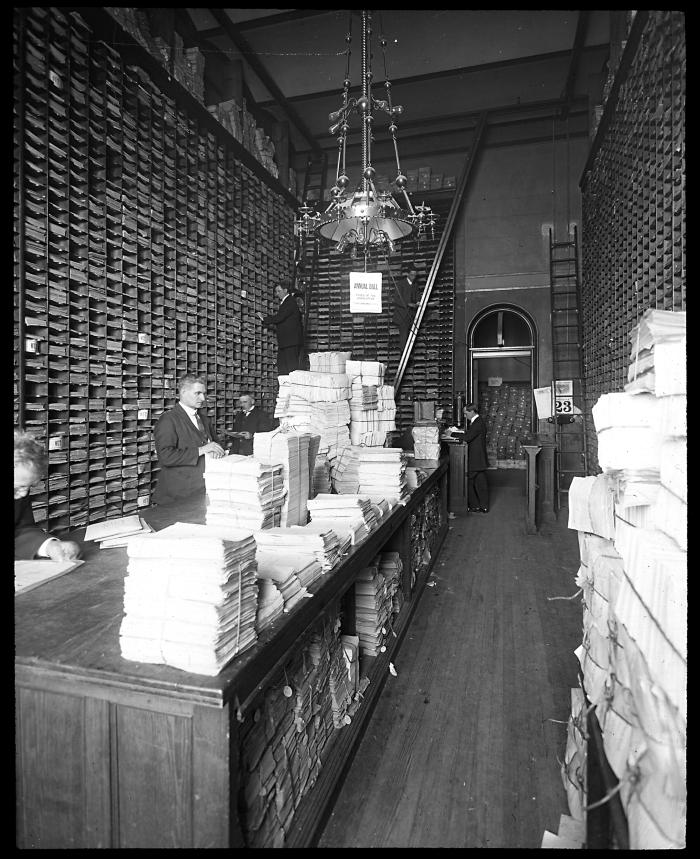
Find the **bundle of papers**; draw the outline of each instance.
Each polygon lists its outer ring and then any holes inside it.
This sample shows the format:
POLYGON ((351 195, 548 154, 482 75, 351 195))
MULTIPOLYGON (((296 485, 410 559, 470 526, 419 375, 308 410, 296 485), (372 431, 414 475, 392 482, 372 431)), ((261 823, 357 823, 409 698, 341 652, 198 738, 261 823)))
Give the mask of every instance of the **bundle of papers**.
POLYGON ((324 571, 332 569, 338 559, 338 536, 331 530, 317 533, 306 526, 293 526, 285 528, 277 527, 255 532, 254 536, 257 547, 258 563, 262 562, 261 557, 267 560, 270 554, 277 554, 278 558, 288 560, 297 570, 303 561, 307 563, 312 560, 318 561, 324 571))
POLYGON ((648 309, 630 333, 631 350, 628 380, 625 390, 643 390, 650 391, 660 396, 686 393, 686 363, 687 353, 686 330, 686 313, 648 309))
POLYGON ((291 394, 291 388, 288 375, 278 375, 279 388, 275 404, 274 417, 280 419, 284 417, 287 413, 291 394))
POLYGON ((359 517, 365 524, 368 532, 377 527, 378 521, 370 498, 365 496, 345 494, 341 495, 330 493, 320 494, 309 503, 309 511, 312 522, 318 519, 348 519, 353 520, 359 517))
POLYGON ((321 401, 330 402, 350 399, 351 394, 349 377, 344 373, 324 373, 299 370, 294 370, 289 375, 289 379, 292 395, 309 402, 317 402, 321 401))
POLYGON ((310 560, 304 565, 299 567, 296 574, 302 587, 307 588, 320 577, 323 575, 323 569, 320 563, 315 558, 310 560))
POLYGON ((599 474, 595 476, 582 477, 574 476, 569 489, 569 504, 568 525, 569 529, 591 533, 607 539, 613 539, 615 531, 614 512, 614 489, 609 485, 605 475, 599 474))
POLYGON ((84 539, 88 541, 98 541, 101 549, 127 546, 130 537, 135 535, 149 533, 153 530, 143 518, 135 514, 98 523, 92 523, 87 526, 84 539))
POLYGON ((415 441, 414 444, 414 457, 419 460, 438 461, 440 457, 440 443, 427 443, 415 441))
POLYGON ((378 386, 382 385, 386 368, 385 364, 375 361, 367 361, 347 360, 345 366, 345 373, 352 379, 354 385, 355 380, 359 380, 362 385, 369 385, 378 386))
POLYGON ((320 454, 315 458, 313 473, 313 490, 310 494, 310 498, 316 497, 320 493, 328 493, 332 490, 330 461, 325 454, 320 454))
POLYGON ((365 410, 376 411, 378 406, 377 385, 364 385, 359 378, 352 380, 351 389, 350 407, 352 416, 357 412, 361 412, 365 410))
POLYGON ((124 616, 120 629, 121 654, 125 659, 169 665, 194 673, 216 675, 236 655, 255 643, 257 636, 255 629, 258 587, 256 578, 255 541, 250 532, 181 523, 176 523, 159 532, 131 539, 127 547, 128 563, 124 586, 124 616))
POLYGON ((206 522, 210 525, 257 529, 279 525, 282 505, 286 496, 282 464, 265 464, 250 456, 230 455, 217 460, 208 458, 204 476, 207 499, 206 522))
POLYGON ((280 590, 274 581, 267 579, 258 579, 258 606, 256 618, 256 630, 259 633, 267 626, 283 615, 284 607, 284 599, 280 590))
POLYGON ((269 581, 274 582, 282 597, 283 610, 287 612, 301 599, 308 595, 305 588, 299 580, 295 566, 286 558, 277 553, 268 553, 256 550, 257 566, 257 576, 260 581, 269 581))
POLYGON ((263 464, 281 464, 285 494, 281 509, 280 526, 303 524, 308 520, 307 503, 309 492, 309 452, 308 447, 310 435, 280 428, 270 432, 255 433, 253 439, 253 457, 263 464))
POLYGON ((378 403, 377 407, 380 412, 385 412, 384 419, 395 419, 396 407, 394 397, 394 387, 390 385, 382 385, 377 388, 377 393, 378 403))
POLYGON ((346 372, 346 364, 352 352, 337 352, 329 351, 327 352, 320 352, 308 353, 310 370, 314 372, 341 374, 346 372))
POLYGON ((312 520, 307 526, 315 529, 331 530, 335 532, 338 537, 340 543, 339 554, 342 556, 349 547, 357 544, 366 537, 370 532, 366 524, 361 516, 357 515, 353 517, 344 517, 330 518, 318 517, 312 520))
MULTIPOLYGON (((351 529, 349 523, 346 531, 340 532, 333 525, 326 521, 308 522, 306 526, 298 526, 307 532, 311 532, 323 535, 330 535, 330 539, 338 543, 333 542, 332 555, 331 555, 333 567, 335 566, 340 558, 347 554, 351 545, 351 529)), ((363 521, 358 518, 358 527, 365 527, 363 521)))
POLYGON ((408 488, 412 489, 416 488, 422 484, 426 478, 426 472, 420 468, 415 466, 407 466, 405 472, 406 481, 408 488))
POLYGON ((374 495, 379 494, 402 501, 409 496, 405 478, 406 456, 402 448, 370 447, 356 448, 358 464, 357 472, 358 476, 358 493, 374 495))
POLYGON ((311 433, 319 436, 318 452, 334 457, 336 450, 350 445, 350 436, 349 432, 350 414, 349 405, 346 400, 334 402, 310 402, 292 397, 289 404, 288 411, 282 422, 284 426, 302 433, 311 433))
POLYGON ((356 630, 360 643, 360 649, 363 654, 373 656, 378 654, 383 646, 388 632, 388 623, 392 610, 392 597, 387 586, 386 578, 378 571, 376 566, 370 566, 359 572, 355 584, 355 596, 356 630))
POLYGON ((411 431, 414 442, 425 444, 437 444, 439 447, 440 437, 440 430, 438 424, 434 421, 426 421, 426 422, 414 425, 411 431))
POLYGON ((401 553, 394 551, 380 553, 375 562, 379 573, 385 577, 387 590, 392 600, 392 614, 396 614, 400 611, 403 600, 403 594, 401 590, 401 574, 403 569, 403 565, 400 554, 401 553))

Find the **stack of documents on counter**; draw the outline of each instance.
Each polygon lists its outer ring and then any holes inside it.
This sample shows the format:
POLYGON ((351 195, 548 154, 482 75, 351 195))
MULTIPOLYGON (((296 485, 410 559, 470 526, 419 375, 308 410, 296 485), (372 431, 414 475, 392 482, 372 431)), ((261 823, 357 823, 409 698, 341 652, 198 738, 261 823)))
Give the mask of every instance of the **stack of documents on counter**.
POLYGON ((262 464, 252 456, 229 455, 218 459, 207 459, 204 477, 207 497, 206 521, 208 525, 224 526, 254 530, 279 525, 281 509, 286 493, 282 464, 262 464))
POLYGON ((87 526, 84 539, 88 541, 97 541, 102 549, 127 546, 129 538, 135 535, 149 533, 153 530, 143 518, 135 514, 96 523, 92 523, 87 526))
POLYGON ((359 515, 366 525, 368 532, 377 527, 378 519, 370 498, 366 496, 346 494, 342 495, 330 493, 317 495, 315 499, 309 501, 308 506, 311 520, 322 519, 356 519, 359 515))
POLYGON ((305 526, 315 531, 323 531, 332 530, 339 538, 339 553, 342 557, 350 547, 355 545, 368 536, 369 531, 363 519, 359 514, 352 518, 348 517, 328 518, 315 518, 305 526))
POLYGON ((306 526, 292 526, 287 528, 275 527, 255 532, 254 536, 257 547, 258 556, 272 553, 276 553, 279 559, 288 560, 298 569, 299 559, 303 558, 307 561, 315 560, 320 563, 324 571, 332 569, 338 559, 339 538, 332 530, 316 532, 306 526))
POLYGON ((309 561, 305 564, 300 566, 296 572, 298 578, 303 588, 307 588, 323 575, 323 569, 320 563, 315 559, 309 561))
POLYGON ((257 576, 260 581, 270 581, 274 583, 282 595, 283 610, 288 611, 301 599, 309 594, 301 583, 298 576, 296 567, 287 559, 277 554, 261 552, 256 550, 257 568, 257 576))
POLYGON ((124 616, 120 630, 121 653, 125 659, 169 665, 189 672, 210 675, 217 675, 231 659, 255 643, 258 584, 256 578, 255 541, 251 532, 203 525, 176 523, 158 532, 133 538, 127 546, 128 563, 124 586, 124 616))
POLYGON ((400 502, 404 501, 409 495, 405 477, 406 459, 405 452, 400 448, 373 448, 361 447, 357 449, 358 463, 358 492, 362 494, 375 495, 381 494, 388 498, 396 498, 400 502))
POLYGON ((285 491, 285 497, 282 505, 279 526, 305 524, 308 518, 307 503, 309 495, 309 442, 311 435, 307 433, 300 433, 291 429, 279 428, 270 432, 255 432, 253 442, 253 456, 257 461, 270 465, 277 464, 281 465, 285 491))
POLYGON ((659 396, 686 394, 687 360, 686 313, 652 309, 648 309, 630 333, 631 351, 626 391, 649 391, 659 396))

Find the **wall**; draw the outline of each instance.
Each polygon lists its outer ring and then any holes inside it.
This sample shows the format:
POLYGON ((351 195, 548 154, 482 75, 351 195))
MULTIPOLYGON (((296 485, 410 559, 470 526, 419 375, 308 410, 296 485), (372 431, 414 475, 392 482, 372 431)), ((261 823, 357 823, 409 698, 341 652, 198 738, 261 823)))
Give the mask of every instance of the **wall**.
MULTIPOLYGON (((521 307, 533 318, 537 329, 538 364, 538 385, 549 385, 552 375, 549 278, 549 230, 554 224, 557 241, 567 238, 567 223, 580 224, 580 196, 577 181, 590 145, 587 137, 579 136, 516 146, 490 147, 486 144, 474 167, 456 227, 455 244, 456 294, 455 319, 455 388, 466 389, 466 344, 469 327, 477 314, 491 305, 504 303, 521 307)), ((562 132, 562 123, 558 123, 557 133, 562 132)))

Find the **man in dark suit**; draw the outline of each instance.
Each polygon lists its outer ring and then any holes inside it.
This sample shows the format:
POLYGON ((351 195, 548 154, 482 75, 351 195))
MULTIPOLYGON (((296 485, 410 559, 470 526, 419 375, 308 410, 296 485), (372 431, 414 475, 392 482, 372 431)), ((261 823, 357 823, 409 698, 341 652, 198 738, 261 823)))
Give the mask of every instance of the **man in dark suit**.
POLYGON ((303 343, 303 327, 301 313, 296 298, 296 293, 291 282, 275 286, 275 293, 280 302, 278 310, 273 314, 267 316, 257 313, 264 326, 271 328, 276 328, 278 351, 277 361, 278 375, 286 375, 295 370, 300 369, 301 355, 303 343))
POLYGON ((464 407, 465 423, 465 434, 464 439, 468 446, 467 478, 468 486, 468 507, 470 512, 478 512, 487 513, 489 509, 489 489, 486 471, 489 465, 487 453, 486 438, 486 429, 483 419, 478 415, 476 403, 469 403, 464 407))
POLYGON ((253 455, 253 435, 257 432, 268 432, 275 428, 273 419, 265 412, 255 406, 252 392, 243 392, 238 399, 239 410, 234 417, 234 430, 231 434, 235 439, 232 452, 242 455, 253 455))
POLYGON ((395 290, 392 317, 392 324, 399 328, 399 350, 402 354, 414 318, 418 300, 417 273, 416 267, 412 264, 406 276, 395 282, 395 290))
POLYGON ((185 374, 178 385, 179 402, 171 409, 160 416, 154 430, 155 445, 160 469, 154 495, 154 503, 167 504, 205 490, 204 477, 205 456, 219 458, 225 455, 223 447, 219 444, 215 431, 205 414, 201 412, 206 400, 206 383, 203 377, 192 374, 185 374))
POLYGON ((47 469, 48 459, 43 447, 32 435, 20 430, 14 430, 14 494, 15 516, 15 559, 49 558, 53 560, 76 560, 80 554, 80 547, 76 542, 60 540, 36 525, 29 493, 32 486, 43 478, 47 469))

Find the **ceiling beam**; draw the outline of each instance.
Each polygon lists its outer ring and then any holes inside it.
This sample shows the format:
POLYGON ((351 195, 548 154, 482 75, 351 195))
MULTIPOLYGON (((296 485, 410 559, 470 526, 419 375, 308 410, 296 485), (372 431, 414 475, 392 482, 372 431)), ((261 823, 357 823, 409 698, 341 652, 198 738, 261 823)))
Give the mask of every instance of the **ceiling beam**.
MULTIPOLYGON (((326 9, 309 9, 307 10, 297 9, 282 13, 256 17, 245 21, 239 21, 235 25, 239 32, 248 31, 265 27, 288 23, 324 14, 328 14, 336 10, 326 9)), ((216 38, 225 35, 225 30, 221 27, 203 29, 199 34, 204 38, 216 38)))
POLYGON ((566 81, 561 97, 563 102, 561 110, 561 118, 565 119, 568 114, 570 102, 573 95, 576 76, 581 54, 585 41, 590 14, 587 10, 579 11, 577 24, 566 81))
MULTIPOLYGON (((400 78, 390 78, 393 88, 404 85, 427 82, 458 76, 486 72, 492 72, 497 70, 530 63, 554 61, 570 58, 571 54, 571 49, 516 58, 471 66, 448 69, 438 72, 428 73, 400 78)), ((342 87, 340 83, 338 87, 331 90, 326 90, 289 97, 288 102, 293 103, 337 96, 341 93, 342 87)), ((582 50, 588 52, 609 52, 609 43, 593 46, 589 46, 582 50)), ((270 102, 260 102, 258 106, 263 107, 269 106, 270 102)), ((356 88, 360 87, 361 83, 357 82, 356 88)))
POLYGON ((210 12, 220 25, 225 34, 233 43, 239 51, 244 59, 273 97, 274 103, 278 104, 288 119, 293 124, 308 143, 311 149, 317 156, 321 156, 321 148, 311 132, 270 75, 247 40, 241 35, 228 17, 221 9, 211 8, 210 12))

